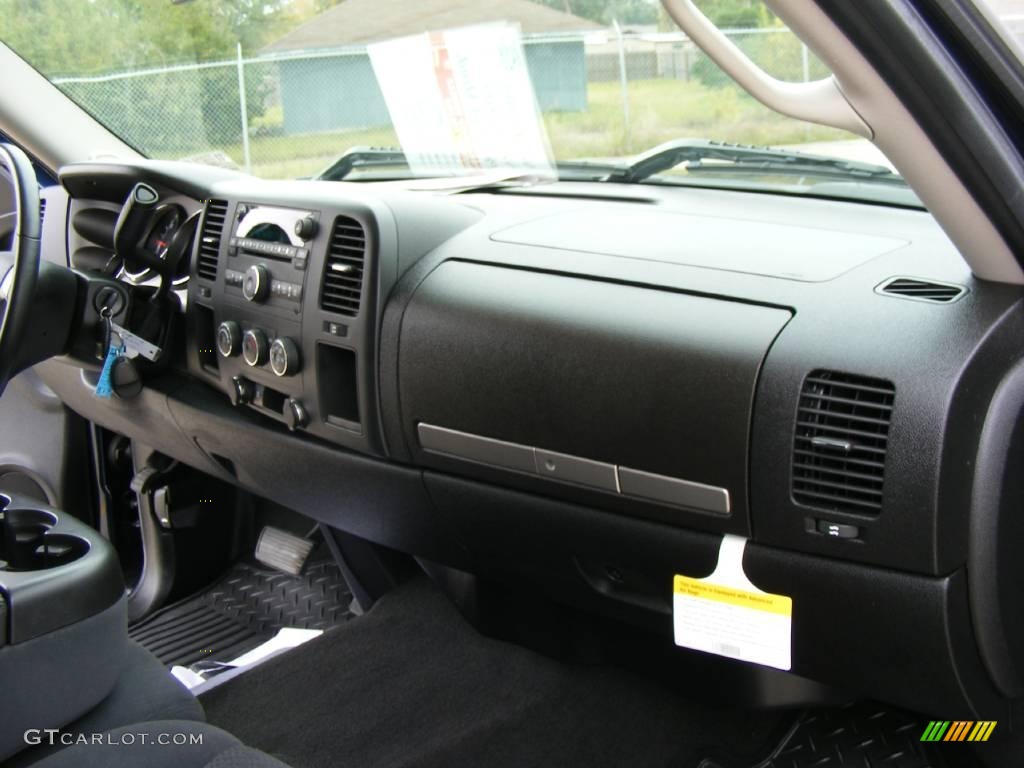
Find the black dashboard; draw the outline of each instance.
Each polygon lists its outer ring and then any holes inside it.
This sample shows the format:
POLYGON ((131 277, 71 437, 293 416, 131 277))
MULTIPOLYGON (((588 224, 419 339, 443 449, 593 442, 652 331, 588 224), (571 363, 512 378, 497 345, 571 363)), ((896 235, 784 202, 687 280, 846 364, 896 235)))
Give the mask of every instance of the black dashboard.
POLYGON ((460 568, 528 581, 566 601, 671 635, 671 574, 705 576, 713 570, 723 533, 750 539, 743 566, 760 588, 794 597, 793 672, 923 709, 998 714, 1007 697, 1024 693, 1024 613, 1014 590, 1024 572, 1008 543, 1021 533, 1019 474, 1010 469, 1022 451, 1022 290, 976 280, 931 217, 920 211, 806 198, 678 187, 572 183, 466 194, 434 194, 390 184, 261 181, 230 172, 185 163, 71 165, 48 195, 43 257, 82 270, 117 270, 107 230, 134 183, 150 184, 175 213, 153 222, 154 249, 196 216, 188 268, 176 285, 182 309, 170 364, 133 399, 93 398, 96 371, 56 360, 40 367, 47 382, 74 411, 188 463, 376 542, 460 568))

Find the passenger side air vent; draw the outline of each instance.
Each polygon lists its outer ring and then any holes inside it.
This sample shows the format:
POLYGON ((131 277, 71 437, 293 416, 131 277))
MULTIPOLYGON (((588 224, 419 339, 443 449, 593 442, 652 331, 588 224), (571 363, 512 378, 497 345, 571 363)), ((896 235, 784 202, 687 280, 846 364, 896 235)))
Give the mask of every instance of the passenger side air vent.
POLYGON ((877 515, 882 507, 884 470, 895 390, 891 381, 816 369, 805 379, 798 408, 792 468, 792 495, 796 502, 821 509, 877 515))
POLYGON ((966 293, 966 289, 962 286, 903 277, 896 277, 888 280, 875 289, 882 294, 935 303, 952 303, 958 299, 966 293))
POLYGON ((334 223, 328 248, 320 299, 320 308, 326 311, 354 317, 359 314, 366 248, 366 237, 364 228, 360 223, 349 217, 339 216, 334 223))
POLYGON ((196 269, 197 276, 213 282, 217 276, 221 238, 227 215, 228 203, 222 200, 210 200, 207 204, 200 233, 200 238, 196 269))

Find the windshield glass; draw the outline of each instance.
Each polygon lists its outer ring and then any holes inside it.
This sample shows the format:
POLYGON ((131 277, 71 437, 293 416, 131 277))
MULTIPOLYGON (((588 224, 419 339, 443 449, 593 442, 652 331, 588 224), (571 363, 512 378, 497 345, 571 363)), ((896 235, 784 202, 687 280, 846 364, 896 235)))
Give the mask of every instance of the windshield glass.
POLYGON ((997 33, 1002 36, 1019 60, 1024 59, 1024 0, 977 0, 977 4, 989 19, 997 33))
MULTIPOLYGON (((365 180, 487 172, 601 180, 759 187, 770 190, 916 204, 882 154, 869 142, 839 130, 784 118, 749 97, 675 26, 654 0, 249 0, 0 0, 3 40, 114 133, 149 157, 223 164, 267 178, 319 177, 365 180), (701 146, 709 141, 782 149, 759 158, 685 153, 644 167, 652 173, 630 175, 616 170, 655 148, 681 141, 701 146), (782 156, 793 151, 815 156, 815 162, 788 163, 782 156)), ((779 79, 806 81, 828 76, 825 66, 757 0, 698 0, 698 5, 750 57, 779 79)))

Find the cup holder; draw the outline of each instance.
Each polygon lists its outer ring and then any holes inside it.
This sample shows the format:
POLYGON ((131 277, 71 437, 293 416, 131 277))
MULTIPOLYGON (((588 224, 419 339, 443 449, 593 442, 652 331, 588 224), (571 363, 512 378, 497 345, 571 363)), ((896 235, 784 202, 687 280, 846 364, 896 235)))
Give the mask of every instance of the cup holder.
POLYGON ((89 551, 89 544, 83 539, 67 534, 50 532, 58 523, 57 516, 51 512, 33 509, 9 509, 10 498, 0 496, 0 571, 39 571, 57 567, 77 560, 89 551))

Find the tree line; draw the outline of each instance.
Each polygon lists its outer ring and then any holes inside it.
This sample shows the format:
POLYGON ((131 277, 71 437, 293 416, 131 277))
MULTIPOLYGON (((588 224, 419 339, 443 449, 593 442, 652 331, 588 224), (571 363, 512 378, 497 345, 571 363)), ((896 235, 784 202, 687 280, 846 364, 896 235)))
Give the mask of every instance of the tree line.
MULTIPOLYGON (((114 0, 0 0, 0 38, 47 76, 80 75, 198 61, 208 61, 233 57, 238 42, 246 52, 255 52, 284 33, 344 0, 114 0)), ((657 0, 532 0, 601 23, 671 25, 657 0)), ((760 27, 772 22, 762 0, 696 0, 701 8, 720 27, 760 27)))
MULTIPOLYGON (((547 6, 603 24, 610 24, 615 20, 621 24, 642 25, 657 25, 662 28, 671 28, 672 24, 658 0, 536 0, 547 6)), ((696 0, 698 7, 717 25, 724 28, 746 28, 767 26, 773 23, 773 18, 762 0, 696 0)))

